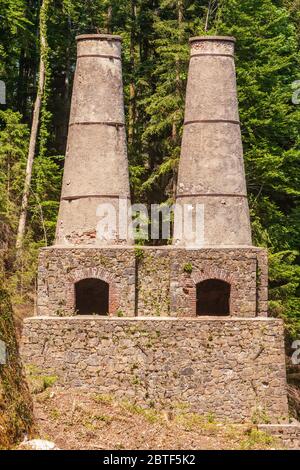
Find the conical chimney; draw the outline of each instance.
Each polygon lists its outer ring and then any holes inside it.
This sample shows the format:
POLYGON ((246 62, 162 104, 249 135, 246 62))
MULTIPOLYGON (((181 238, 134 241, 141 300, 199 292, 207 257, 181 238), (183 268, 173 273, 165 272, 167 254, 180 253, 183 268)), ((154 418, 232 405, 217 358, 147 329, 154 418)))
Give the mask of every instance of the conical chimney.
POLYGON ((174 243, 180 246, 192 247, 200 241, 203 246, 251 246, 251 234, 243 158, 243 153, 238 108, 234 54, 235 39, 231 37, 205 37, 190 38, 191 49, 186 98, 184 127, 178 178, 176 202, 180 207, 189 206, 195 214, 197 205, 203 217, 203 234, 197 234, 198 242, 191 233, 180 229, 181 219, 175 219, 175 234, 174 243))
POLYGON ((77 63, 74 81, 63 182, 56 236, 56 245, 97 245, 127 244, 132 242, 126 232, 126 207, 130 197, 123 95, 121 54, 121 38, 117 36, 96 34, 98 35, 82 35, 77 37, 77 63), (114 231, 113 238, 99 235, 99 223, 109 215, 114 218, 110 221, 110 229, 114 231), (109 211, 112 206, 115 210, 115 216, 109 211), (124 231, 120 238, 119 225, 124 231), (120 215, 120 204, 125 211, 120 215))

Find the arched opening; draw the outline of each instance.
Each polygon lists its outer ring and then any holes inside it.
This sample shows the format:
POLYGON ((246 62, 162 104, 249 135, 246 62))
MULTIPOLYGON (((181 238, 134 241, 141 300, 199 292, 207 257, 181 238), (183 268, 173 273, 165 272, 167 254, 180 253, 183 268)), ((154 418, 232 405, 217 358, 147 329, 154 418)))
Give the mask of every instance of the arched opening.
POLYGON ((109 310, 109 284, 99 279, 92 278, 88 278, 77 282, 75 286, 76 312, 80 315, 89 315, 93 314, 104 315, 108 314, 109 310))
POLYGON ((214 315, 218 316, 229 315, 230 311, 230 284, 224 281, 216 279, 208 279, 197 284, 196 287, 196 315, 214 315))

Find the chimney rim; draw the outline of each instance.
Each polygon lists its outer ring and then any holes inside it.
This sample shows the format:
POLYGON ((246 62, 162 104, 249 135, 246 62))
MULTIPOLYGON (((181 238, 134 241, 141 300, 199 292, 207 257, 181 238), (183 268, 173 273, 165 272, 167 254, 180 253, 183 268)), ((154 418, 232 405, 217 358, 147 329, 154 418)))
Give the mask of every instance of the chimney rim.
POLYGON ((229 42, 236 43, 236 38, 232 36, 197 36, 189 38, 189 42, 190 44, 194 42, 208 41, 215 42, 225 42, 223 41, 229 42))
POLYGON ((117 41, 122 42, 122 37, 118 35, 106 34, 97 34, 93 33, 95 34, 83 34, 76 36, 76 40, 77 42, 87 40, 98 40, 117 41))

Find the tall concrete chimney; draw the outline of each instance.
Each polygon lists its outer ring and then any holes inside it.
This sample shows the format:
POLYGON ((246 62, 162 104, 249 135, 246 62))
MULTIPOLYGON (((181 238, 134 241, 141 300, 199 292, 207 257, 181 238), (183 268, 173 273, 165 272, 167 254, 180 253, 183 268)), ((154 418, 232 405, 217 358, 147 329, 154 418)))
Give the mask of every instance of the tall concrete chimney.
MULTIPOLYGON (((238 108, 234 54, 235 39, 231 37, 205 37, 190 38, 191 49, 186 98, 184 127, 178 178, 176 202, 181 208, 184 204, 193 206, 193 212, 198 204, 203 205, 204 213, 203 246, 251 246, 251 232, 246 187, 240 126, 238 108)), ((195 245, 195 239, 189 239, 187 232, 174 239, 175 244, 188 247, 195 245)), ((175 234, 181 233, 178 220, 175 224, 175 234)))
MULTIPOLYGON (((77 36, 77 63, 74 82, 62 191, 56 235, 56 245, 89 245, 102 246, 116 244, 131 244, 130 237, 126 234, 119 239, 119 201, 125 208, 130 197, 123 94, 121 52, 121 40, 119 36, 92 34, 77 36), (97 228, 100 220, 108 215, 103 208, 99 211, 100 204, 111 204, 116 210, 115 240, 98 237, 97 228)), ((126 231, 124 216, 123 225, 126 231)), ((114 226, 110 222, 110 228, 114 226)))

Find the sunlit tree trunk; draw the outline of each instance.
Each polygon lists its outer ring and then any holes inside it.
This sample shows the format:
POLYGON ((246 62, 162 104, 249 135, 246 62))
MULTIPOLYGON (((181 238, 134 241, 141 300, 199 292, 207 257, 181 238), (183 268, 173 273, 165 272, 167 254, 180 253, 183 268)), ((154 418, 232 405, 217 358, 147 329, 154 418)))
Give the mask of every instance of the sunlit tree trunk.
MULTIPOLYGON (((177 0, 177 18, 179 34, 179 43, 183 42, 182 41, 182 27, 184 15, 184 9, 183 0, 177 0)), ((181 83, 180 76, 180 62, 178 56, 175 63, 176 77, 176 92, 179 96, 180 94, 181 83)), ((178 142, 178 137, 177 122, 176 113, 174 113, 172 128, 172 140, 175 147, 178 142)), ((177 178, 177 168, 174 168, 173 173, 172 189, 173 193, 174 199, 176 194, 177 178)))
POLYGON ((46 49, 46 21, 49 3, 49 0, 44 0, 41 6, 40 15, 40 55, 39 74, 37 95, 35 101, 33 115, 30 138, 26 169, 22 201, 18 227, 16 243, 16 247, 19 252, 23 246, 25 232, 29 200, 31 182, 33 165, 37 142, 41 108, 45 84, 45 77, 46 71, 44 54, 46 49))
POLYGON ((107 34, 111 34, 112 32, 111 24, 112 20, 112 7, 113 6, 109 5, 107 10, 106 25, 106 32, 107 34))
POLYGON ((134 137, 134 130, 136 119, 136 89, 133 77, 134 77, 135 63, 135 56, 136 26, 136 4, 135 0, 131 0, 130 5, 131 24, 130 37, 130 66, 131 78, 129 88, 129 116, 128 123, 129 121, 128 130, 128 141, 129 145, 132 145, 134 137))
POLYGON ((204 29, 206 33, 208 31, 210 26, 210 22, 214 17, 218 9, 218 0, 209 0, 205 22, 205 26, 204 29))

